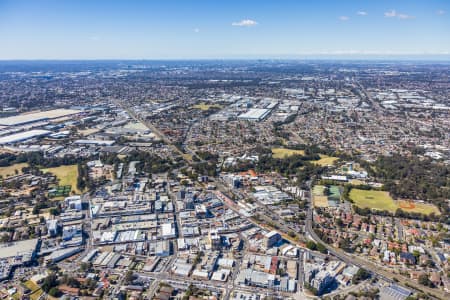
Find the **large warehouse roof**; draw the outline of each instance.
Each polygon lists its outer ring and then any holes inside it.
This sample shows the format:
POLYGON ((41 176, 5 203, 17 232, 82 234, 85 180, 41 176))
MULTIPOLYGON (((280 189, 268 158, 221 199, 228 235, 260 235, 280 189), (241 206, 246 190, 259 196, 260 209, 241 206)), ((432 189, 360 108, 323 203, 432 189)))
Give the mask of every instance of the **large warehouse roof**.
POLYGON ((244 113, 240 115, 239 116, 240 119, 253 120, 261 120, 265 118, 270 112, 272 110, 266 109, 262 109, 254 108, 256 109, 251 109, 245 113, 244 113))
POLYGON ((9 243, 1 243, 0 246, 0 259, 4 259, 6 258, 13 257, 19 254, 30 254, 35 251, 38 243, 38 239, 29 239, 31 240, 26 240, 9 243))
POLYGON ((14 134, 1 137, 0 138, 0 145, 6 144, 23 141, 29 139, 36 137, 47 135, 51 133, 51 131, 45 130, 29 130, 31 131, 27 131, 14 134))
POLYGON ((73 142, 76 144, 83 145, 89 145, 106 146, 111 146, 116 142, 113 140, 96 140, 84 139, 80 139, 73 142))
POLYGON ((31 113, 18 115, 4 118, 0 118, 0 125, 11 126, 19 125, 49 119, 53 119, 62 117, 76 114, 81 112, 80 110, 66 109, 57 109, 53 110, 31 113))

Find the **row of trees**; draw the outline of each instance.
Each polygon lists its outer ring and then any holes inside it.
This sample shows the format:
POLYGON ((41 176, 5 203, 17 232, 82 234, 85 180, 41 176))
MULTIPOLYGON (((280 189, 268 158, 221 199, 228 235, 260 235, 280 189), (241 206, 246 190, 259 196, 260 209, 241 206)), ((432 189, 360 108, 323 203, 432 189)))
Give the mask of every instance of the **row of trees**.
POLYGON ((57 297, 61 294, 58 288, 59 285, 64 284, 70 287, 75 288, 84 288, 90 291, 92 291, 96 288, 97 284, 95 280, 88 279, 82 283, 75 278, 66 274, 59 277, 56 272, 51 272, 44 280, 41 287, 46 293, 53 297, 57 297))
MULTIPOLYGON (((315 154, 310 156, 304 155, 294 155, 280 159, 281 158, 275 158, 271 156, 262 156, 260 157, 256 168, 258 172, 275 171, 286 176, 303 172, 305 172, 305 168, 308 170, 313 171, 312 173, 317 173, 314 171, 319 171, 321 168, 316 166, 309 162, 311 160, 315 160, 320 159, 319 155, 315 154), (303 169, 299 172, 300 168, 303 169)), ((314 174, 309 174, 310 176, 314 174)))
POLYGON ((82 191, 84 191, 86 188, 91 189, 92 187, 92 183, 89 176, 89 170, 87 166, 85 164, 79 163, 77 166, 78 171, 77 184, 77 188, 82 191))
POLYGON ((136 170, 139 172, 146 172, 151 174, 154 173, 161 173, 169 171, 173 167, 177 167, 172 164, 170 160, 162 158, 154 154, 148 152, 140 151, 133 151, 128 154, 123 163, 128 163, 132 161, 140 161, 136 166, 136 170))
POLYGON ((84 160, 82 157, 78 157, 74 155, 66 155, 63 157, 56 157, 48 158, 44 157, 43 153, 39 152, 26 152, 18 154, 4 153, 0 154, 0 167, 9 166, 19 163, 27 163, 32 166, 38 166, 48 168, 55 167, 63 165, 69 165, 76 164, 84 160))
POLYGON ((306 244, 306 247, 311 250, 316 251, 316 250, 322 253, 327 254, 328 252, 327 248, 321 243, 316 243, 312 241, 308 241, 306 244))

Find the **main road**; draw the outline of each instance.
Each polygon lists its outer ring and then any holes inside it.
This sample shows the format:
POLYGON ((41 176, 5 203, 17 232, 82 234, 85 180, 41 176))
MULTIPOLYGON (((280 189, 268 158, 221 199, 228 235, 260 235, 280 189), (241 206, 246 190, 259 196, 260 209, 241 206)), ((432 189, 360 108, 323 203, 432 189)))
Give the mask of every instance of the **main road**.
POLYGON ((190 164, 193 164, 192 156, 196 156, 200 162, 201 160, 196 154, 195 152, 185 153, 180 149, 176 146, 174 144, 168 137, 155 126, 152 123, 142 119, 130 108, 119 101, 114 102, 123 109, 135 120, 145 125, 149 129, 162 141, 169 147, 171 148, 173 152, 179 154, 184 160, 190 164))

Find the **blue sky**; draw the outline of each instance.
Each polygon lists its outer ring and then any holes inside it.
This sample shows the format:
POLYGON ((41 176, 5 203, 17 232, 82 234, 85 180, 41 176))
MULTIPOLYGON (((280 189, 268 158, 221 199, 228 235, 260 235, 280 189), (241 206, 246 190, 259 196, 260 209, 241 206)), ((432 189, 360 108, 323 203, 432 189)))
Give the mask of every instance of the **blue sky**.
POLYGON ((326 56, 341 55, 376 55, 381 56, 427 54, 450 54, 450 1, 444 0, 333 0, 295 1, 273 0, 241 1, 227 0, 159 0, 148 1, 80 0, 76 1, 0 0, 0 59, 186 59, 209 58, 293 58, 320 55, 326 56))

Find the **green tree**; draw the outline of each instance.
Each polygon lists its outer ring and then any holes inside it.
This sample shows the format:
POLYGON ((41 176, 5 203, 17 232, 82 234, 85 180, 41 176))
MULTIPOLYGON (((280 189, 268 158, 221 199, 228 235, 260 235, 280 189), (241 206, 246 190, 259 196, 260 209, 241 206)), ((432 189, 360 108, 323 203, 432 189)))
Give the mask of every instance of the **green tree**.
POLYGON ((360 268, 354 276, 353 275, 352 282, 354 284, 356 284, 360 282, 370 278, 370 271, 369 273, 366 269, 360 268))
POLYGON ((317 250, 317 246, 315 242, 311 241, 307 241, 306 243, 306 247, 311 250, 317 250))
POLYGON ((329 252, 328 251, 326 247, 321 243, 317 243, 316 247, 318 251, 325 254, 329 252))
POLYGON ((49 290, 48 294, 53 297, 58 297, 58 296, 60 292, 58 288, 57 287, 53 287, 49 290))
POLYGON ((134 281, 134 276, 133 271, 129 270, 125 275, 125 276, 124 280, 126 284, 128 284, 132 283, 133 279, 134 281))
POLYGON ((430 280, 428 275, 427 274, 423 274, 419 276, 418 280, 419 284, 421 284, 425 286, 432 287, 434 286, 432 282, 430 280))
POLYGON ((45 278, 42 285, 42 289, 47 293, 54 287, 56 287, 58 284, 58 278, 56 274, 57 273, 52 272, 45 278))

